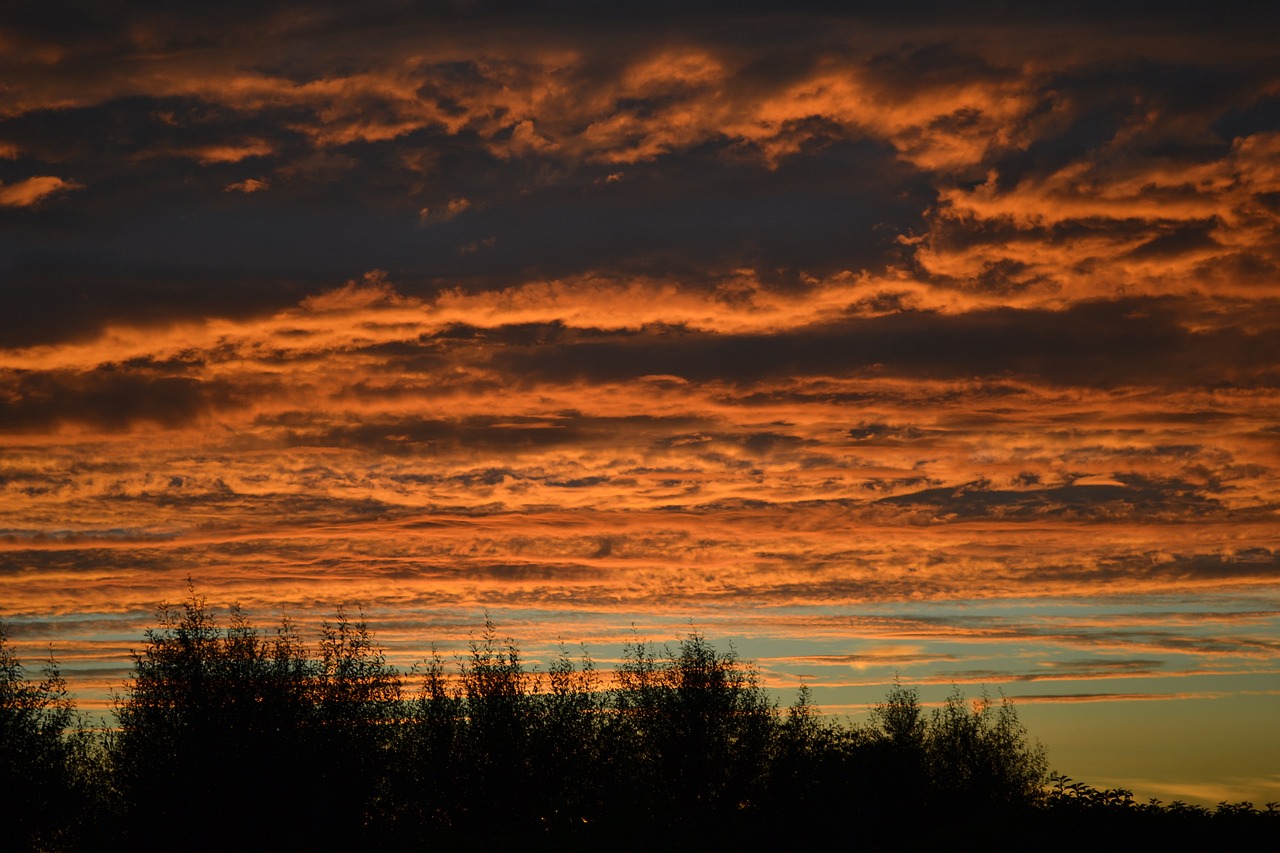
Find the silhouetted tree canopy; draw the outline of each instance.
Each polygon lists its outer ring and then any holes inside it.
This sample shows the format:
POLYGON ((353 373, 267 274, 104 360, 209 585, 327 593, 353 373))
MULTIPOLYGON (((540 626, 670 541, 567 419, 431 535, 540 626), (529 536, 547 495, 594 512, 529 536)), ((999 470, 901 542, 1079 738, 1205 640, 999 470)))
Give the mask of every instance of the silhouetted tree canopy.
POLYGON ((75 844, 83 821, 78 818, 84 787, 91 783, 92 744, 68 694, 66 684, 52 655, 42 668, 38 680, 30 679, 9 643, 7 626, 0 620, 0 793, 4 818, 0 823, 6 844, 14 844, 16 849, 58 848, 75 844))
POLYGON ((957 689, 939 708, 923 709, 916 689, 896 683, 863 726, 822 716, 805 688, 786 710, 772 700, 755 667, 692 632, 661 648, 636 639, 613 673, 599 673, 584 648, 575 658, 565 648, 544 672, 526 665, 514 640, 500 638, 491 621, 452 665, 435 653, 406 677, 389 664, 363 619, 351 620, 343 610, 322 627, 314 655, 287 620, 264 635, 234 606, 223 624, 193 590, 180 606, 161 605, 115 706, 115 726, 106 734, 91 730, 75 710, 52 658, 34 681, 25 674, 0 623, 0 778, 7 844, 18 850, 337 849, 341 847, 485 850, 516 845, 524 849, 687 849, 791 846, 806 838, 915 849, 986 830, 1036 834, 1039 846, 1062 850, 1105 833, 1140 832, 1153 841, 1255 841, 1280 828, 1280 806, 1137 804, 1127 790, 1096 789, 1049 773, 1044 748, 1030 740, 1011 703, 983 695, 971 703, 957 689))

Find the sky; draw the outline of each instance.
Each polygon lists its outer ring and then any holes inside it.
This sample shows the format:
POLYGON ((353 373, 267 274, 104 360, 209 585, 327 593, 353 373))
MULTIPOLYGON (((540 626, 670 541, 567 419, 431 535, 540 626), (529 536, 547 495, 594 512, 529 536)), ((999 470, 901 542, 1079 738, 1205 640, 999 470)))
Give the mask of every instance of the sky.
POLYGON ((218 609, 238 601, 262 628, 362 611, 392 661, 407 668, 431 647, 459 652, 489 617, 543 667, 562 640, 608 666, 628 641, 670 642, 692 629, 754 661, 785 704, 805 682, 822 708, 860 721, 898 675, 932 704, 958 688, 1010 697, 1058 771, 1170 801, 1280 800, 1280 322, 1280 14, 1207 3, 925 3, 855 9, 835 3, 364 2, 14 3, 0 13, 0 610, 25 661, 56 655, 83 707, 108 709, 160 601, 181 601, 190 582, 218 609))

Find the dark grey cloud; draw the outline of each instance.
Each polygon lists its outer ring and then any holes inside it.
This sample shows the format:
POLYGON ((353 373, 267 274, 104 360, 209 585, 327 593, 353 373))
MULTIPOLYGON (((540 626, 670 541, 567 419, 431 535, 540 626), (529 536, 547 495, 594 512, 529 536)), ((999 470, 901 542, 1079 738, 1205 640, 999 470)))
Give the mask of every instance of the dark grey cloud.
POLYGON ((923 653, 908 653, 897 654, 857 654, 807 655, 779 659, 784 662, 817 666, 827 666, 840 667, 853 666, 857 667, 876 666, 909 665, 930 662, 955 661, 957 657, 951 654, 923 653))
POLYGON ((651 162, 624 166, 583 168, 581 176, 543 188, 522 187, 518 193, 481 196, 484 206, 439 227, 456 233, 455 241, 494 236, 493 246, 444 267, 446 272, 508 274, 526 270, 561 276, 593 269, 617 269, 679 277, 686 284, 721 274, 737 265, 777 274, 783 271, 818 274, 880 266, 901 256, 895 237, 923 225, 921 214, 933 197, 922 176, 897 161, 887 145, 849 140, 786 161, 774 169, 744 158, 727 159, 715 144, 666 155, 651 162), (623 176, 620 181, 597 183, 615 171, 623 176))
POLYGON ((1144 157, 1157 158, 1189 167, 1218 160, 1230 150, 1234 130, 1247 128, 1260 98, 1265 100, 1260 83, 1269 77, 1257 70, 1202 63, 1193 54, 1174 59, 1145 59, 1136 54, 1124 60, 1099 60, 1063 70, 1049 70, 1039 84, 1044 97, 1030 119, 1042 118, 1052 110, 1059 118, 1023 147, 1005 147, 987 164, 998 172, 998 187, 1009 188, 1025 180, 1046 176, 1083 159, 1113 162, 1116 137, 1130 125, 1144 128, 1126 158, 1144 157))
POLYGON ((626 437, 630 441, 648 436, 657 442, 673 432, 711 426, 710 420, 698 417, 623 416, 619 417, 590 416, 569 412, 551 417, 480 415, 455 419, 403 418, 379 418, 352 424, 334 425, 298 423, 289 418, 264 417, 258 420, 259 426, 286 425, 285 441, 292 444, 367 448, 390 454, 403 453, 418 454, 436 452, 452 454, 461 449, 503 450, 510 452, 613 442, 626 437))
POLYGON ((1274 336, 1233 328, 1197 333, 1182 326, 1176 299, 1128 299, 1115 301, 1082 303, 1062 311, 1005 309, 981 310, 957 315, 911 312, 813 326, 776 334, 723 335, 667 329, 661 334, 638 334, 606 342, 585 342, 529 348, 510 348, 494 353, 491 364, 514 376, 553 381, 617 381, 655 374, 680 376, 693 381, 721 380, 748 383, 771 377, 868 373, 874 375, 949 378, 1019 376, 1057 384, 1109 388, 1128 384, 1273 386, 1280 378, 1280 345, 1274 336))
POLYGON ((1191 252, 1221 249, 1221 244, 1211 235, 1218 223, 1212 221, 1178 226, 1154 237, 1127 253, 1127 257, 1135 259, 1162 258, 1173 257, 1191 252))
MULTIPOLYGON (((671 505, 668 509, 700 514, 745 510, 784 512, 835 510, 873 519, 883 507, 911 514, 918 520, 941 523, 997 519, 1007 521, 1067 520, 1100 523, 1144 521, 1153 522, 1187 520, 1265 518, 1269 507, 1229 511, 1214 494, 1175 480, 1134 485, 1068 485, 1047 487, 1034 484, 1018 489, 1000 489, 985 480, 953 486, 936 486, 921 477, 866 481, 860 486, 866 497, 781 503, 760 499, 728 499, 696 504, 671 505)), ((1066 564, 1043 569, 1043 577, 1109 579, 1137 575, 1154 578, 1270 576, 1276 572, 1275 556, 1265 551, 1155 559, 1154 555, 1120 556, 1099 565, 1066 564)))
MULTIPOLYGON (((841 142, 770 169, 755 161, 724 157, 712 146, 624 168, 625 179, 605 184, 610 167, 583 165, 549 183, 538 178, 536 161, 502 162, 478 148, 440 164, 441 197, 412 197, 405 187, 417 179, 405 173, 395 152, 417 144, 411 138, 402 143, 344 146, 357 165, 318 187, 302 176, 271 177, 270 190, 246 195, 222 190, 245 178, 271 175, 277 156, 206 166, 185 158, 150 157, 139 162, 119 153, 85 154, 73 176, 85 186, 74 204, 35 212, 0 209, 0 221, 12 225, 0 233, 0 293, 22 307, 23 319, 0 320, 0 345, 20 345, 92 333, 105 322, 248 314, 277 309, 376 267, 387 270, 402 291, 423 297, 463 282, 472 289, 508 286, 529 276, 567 276, 600 270, 678 278, 687 286, 716 283, 731 270, 751 266, 775 284, 792 285, 801 273, 822 275, 845 269, 877 268, 903 258, 896 236, 923 227, 922 213, 933 197, 921 176, 896 161, 890 148, 873 142, 841 142), (423 224, 418 208, 439 209, 452 197, 467 198, 472 207, 449 221, 423 224)), ((101 134, 91 124, 61 127, 56 134, 92 138, 101 134)))
MULTIPOLYGON (((1072 671, 1058 670, 1051 672, 1011 672, 1006 670, 972 669, 942 670, 937 675, 941 678, 968 681, 988 680, 993 681, 1032 682, 1044 680, 1067 680, 1124 677, 1137 677, 1153 674, 1161 662, 1153 661, 1154 666, 1124 667, 1118 671, 1104 660, 1095 667, 1091 661, 1087 661, 1072 671)), ((1108 694, 1069 694, 1073 696, 1088 697, 1108 694)))
POLYGON ((1128 578, 1139 578, 1162 581, 1217 581, 1230 578, 1267 580, 1280 577, 1280 552, 1264 548, 1248 548, 1237 551, 1222 553, 1164 555, 1154 553, 1109 555, 1092 566, 1072 565, 1044 568, 1037 573, 1047 579, 1070 580, 1085 580, 1100 583, 1128 578))
POLYGON ((952 487, 938 487, 880 499, 880 504, 928 510, 938 518, 961 520, 994 517, 1026 520, 1035 518, 1066 517, 1097 521, 1193 517, 1201 519, 1224 514, 1224 509, 1216 498, 1204 494, 1189 484, 1175 480, 1161 482, 1132 477, 1133 483, 1124 485, 1072 485, 1011 490, 995 488, 988 482, 975 482, 952 487))
POLYGON ((204 381, 194 378, 119 369, 109 366, 86 372, 57 371, 53 372, 12 371, 0 372, 0 430, 16 432, 44 431, 65 422, 87 423, 106 430, 120 430, 143 421, 170 427, 183 426, 200 415, 239 404, 245 391, 226 381, 204 381))
POLYGON ((1044 661, 1044 665, 1055 670, 1074 670, 1091 669, 1118 672, 1139 670, 1144 671, 1151 670, 1164 665, 1164 661, 1157 659, 1104 659, 1081 658, 1077 659, 1044 661))
POLYGON ((932 431, 928 431, 912 426, 897 426, 884 423, 873 423, 860 424, 847 430, 848 437, 862 444, 896 443, 904 441, 914 441, 928 437, 932 431))
POLYGON ((1214 132, 1225 138, 1245 137, 1256 133, 1273 131, 1280 126, 1280 95, 1270 92, 1256 99, 1223 112, 1213 124, 1211 128, 1214 132))
POLYGON ((238 271, 233 275, 213 265, 151 263, 138 267, 86 246, 69 246, 62 253, 53 246, 28 247, 0 262, 0 295, 8 309, 0 313, 0 347, 20 347, 93 338, 111 323, 160 326, 207 317, 242 319, 269 314, 294 305, 308 294, 333 288, 335 280, 328 271, 304 275, 272 269, 238 271))

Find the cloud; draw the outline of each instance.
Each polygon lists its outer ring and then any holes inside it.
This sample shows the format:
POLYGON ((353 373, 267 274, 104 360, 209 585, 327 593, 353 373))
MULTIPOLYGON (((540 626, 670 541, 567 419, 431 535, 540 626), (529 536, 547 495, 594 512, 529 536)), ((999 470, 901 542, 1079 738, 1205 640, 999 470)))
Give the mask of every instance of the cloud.
POLYGON ((170 428, 182 426, 202 415, 223 407, 234 406, 241 392, 232 384, 138 370, 100 368, 86 372, 31 373, 20 371, 0 371, 0 385, 4 400, 0 408, 0 429, 9 432, 41 432, 65 423, 82 423, 106 430, 121 430, 139 422, 149 422, 170 428))
POLYGON ((264 191, 270 188, 270 181, 266 179, 258 179, 250 178, 239 182, 229 184, 224 188, 223 192, 238 192, 247 194, 264 191))
POLYGON ((773 376, 869 374, 945 378, 985 375, 1023 376, 1056 384, 1100 387, 1171 382, 1179 386, 1225 382, 1267 386, 1276 381, 1270 365, 1280 362, 1280 350, 1272 358, 1258 357, 1272 348, 1265 337, 1224 331, 1193 332, 1180 324, 1173 302, 1124 300, 1081 304, 1062 311, 997 309, 946 315, 929 312, 910 312, 821 324, 775 334, 713 335, 681 330, 666 330, 603 342, 585 341, 524 352, 497 352, 492 363, 502 369, 558 381, 577 379, 607 381, 647 375, 672 375, 695 381, 752 382, 773 376))
POLYGON ((1210 692, 1169 693, 1078 693, 1056 694, 1020 694, 1009 697, 1018 704, 1118 702, 1147 701, 1174 701, 1192 699, 1221 698, 1226 694, 1210 692))
POLYGON ((192 150, 191 155, 202 164, 237 163, 245 159, 253 157, 261 157, 272 153, 273 147, 268 143, 262 140, 250 140, 238 144, 206 146, 192 150))
POLYGON ((500 448, 509 453, 563 446, 583 447, 602 442, 616 442, 633 433, 664 435, 675 429, 684 429, 701 424, 701 419, 689 416, 674 418, 635 416, 618 418, 575 415, 540 417, 488 415, 456 419, 400 418, 383 422, 370 422, 330 427, 317 436, 302 431, 292 440, 305 445, 318 440, 327 446, 344 447, 354 446, 375 448, 389 453, 500 448))
POLYGON ((424 207, 419 212, 419 219, 425 222, 446 222, 461 214, 472 206, 470 200, 459 197, 448 200, 442 209, 432 210, 424 207))
POLYGON ((1221 513, 1223 509, 1217 501, 1198 494, 1179 483, 1080 485, 1012 490, 994 489, 987 483, 980 482, 926 490, 883 498, 880 503, 901 506, 921 507, 941 517, 961 519, 982 517, 1005 518, 1040 518, 1060 514, 1074 518, 1107 521, 1139 516, 1162 517, 1192 515, 1203 517, 1221 513))
POLYGON ((920 647, 906 649, 887 647, 862 653, 839 655, 803 655, 787 657, 771 657, 759 661, 763 665, 781 664, 826 667, 845 667, 857 670, 864 670, 871 667, 910 666, 956 661, 957 657, 951 654, 927 653, 920 647))
POLYGON ((38 205, 46 199, 57 194, 77 189, 82 189, 82 185, 53 176, 37 176, 16 183, 0 184, 0 207, 30 207, 38 205))
MULTIPOLYGON (((189 282, 150 310, 194 315, 220 301, 218 281, 275 271, 274 280, 312 293, 373 267, 388 269, 418 297, 459 286, 481 294, 536 278, 654 275, 717 289, 750 269, 762 294, 801 289, 811 279, 868 276, 886 283, 844 303, 874 312, 977 304, 1062 309, 1077 299, 1197 291, 1237 296, 1270 280, 1275 213, 1267 207, 1271 147, 1264 73, 1222 67, 1219 52, 1204 50, 1180 64, 1166 58, 1161 33, 1136 41, 1093 32, 1089 50, 1041 52, 1054 13, 1025 24, 1018 39, 978 38, 969 30, 917 32, 915 23, 890 14, 823 15, 823 27, 795 12, 749 15, 735 36, 704 13, 679 12, 693 27, 677 41, 601 36, 614 16, 599 11, 566 29, 537 17, 473 31, 474 22, 504 20, 502 11, 468 12, 447 25, 430 14, 380 7, 365 14, 223 15, 203 51, 162 50, 196 14, 161 20, 140 12, 129 32, 104 21, 91 33, 20 24, 33 66, 21 76, 4 135, 16 152, 75 167, 94 193, 4 247, 11 282, 71 266, 93 292, 127 279, 189 282), (242 192, 270 183, 273 208, 251 212, 231 207, 242 192), (361 38, 375 20, 401 35, 373 51, 361 38), (322 36, 343 52, 343 64, 329 63, 312 40, 322 36), (262 160, 260 176, 246 179, 232 168, 250 158, 262 160), (1158 59, 1116 64, 1119 47, 1158 59), (51 74, 42 51, 63 57, 51 74), (131 60, 92 65, 89 55, 131 60)), ((1209 44, 1224 22, 1201 30, 1190 36, 1209 44)), ((1254 41, 1241 32, 1240 56, 1252 56, 1254 41)))

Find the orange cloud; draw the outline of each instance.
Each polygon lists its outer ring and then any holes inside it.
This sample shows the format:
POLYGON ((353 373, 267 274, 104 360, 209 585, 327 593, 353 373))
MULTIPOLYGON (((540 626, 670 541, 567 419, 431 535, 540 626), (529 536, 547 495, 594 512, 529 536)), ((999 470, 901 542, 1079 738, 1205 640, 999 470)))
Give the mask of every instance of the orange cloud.
POLYGON ((194 149, 188 154, 203 164, 234 163, 252 157, 258 157, 267 155, 272 153, 274 149, 270 144, 262 140, 251 140, 240 144, 206 146, 194 149))
POLYGON ((255 179, 251 178, 245 180, 227 185, 223 191, 226 192, 238 192, 248 194, 267 190, 270 186, 269 180, 265 179, 255 179))
POLYGON ((470 208, 472 204, 468 199, 461 197, 456 197, 451 199, 445 204, 443 209, 435 209, 421 208, 419 212, 419 220, 423 222, 446 222, 453 219, 470 208))
MULTIPOLYGON (((976 187, 943 189, 933 220, 934 230, 916 244, 915 256, 930 274, 983 290, 1015 304, 1051 304, 1092 294, 1109 298, 1117 293, 1161 295, 1203 291, 1222 297, 1252 297, 1262 281, 1246 270, 1274 267, 1280 260, 1275 248, 1280 218, 1259 201, 1280 189, 1276 168, 1277 133, 1259 133, 1235 139, 1226 157, 1193 164, 1152 156, 1096 155, 1096 159, 1075 161, 1049 174, 1032 176, 1007 186, 994 171, 976 187)), ((1123 137, 1109 147, 1122 148, 1123 137)))
POLYGON ((53 176, 37 176, 13 184, 0 184, 0 206, 11 207, 31 207, 56 194, 82 188, 82 185, 53 176))

